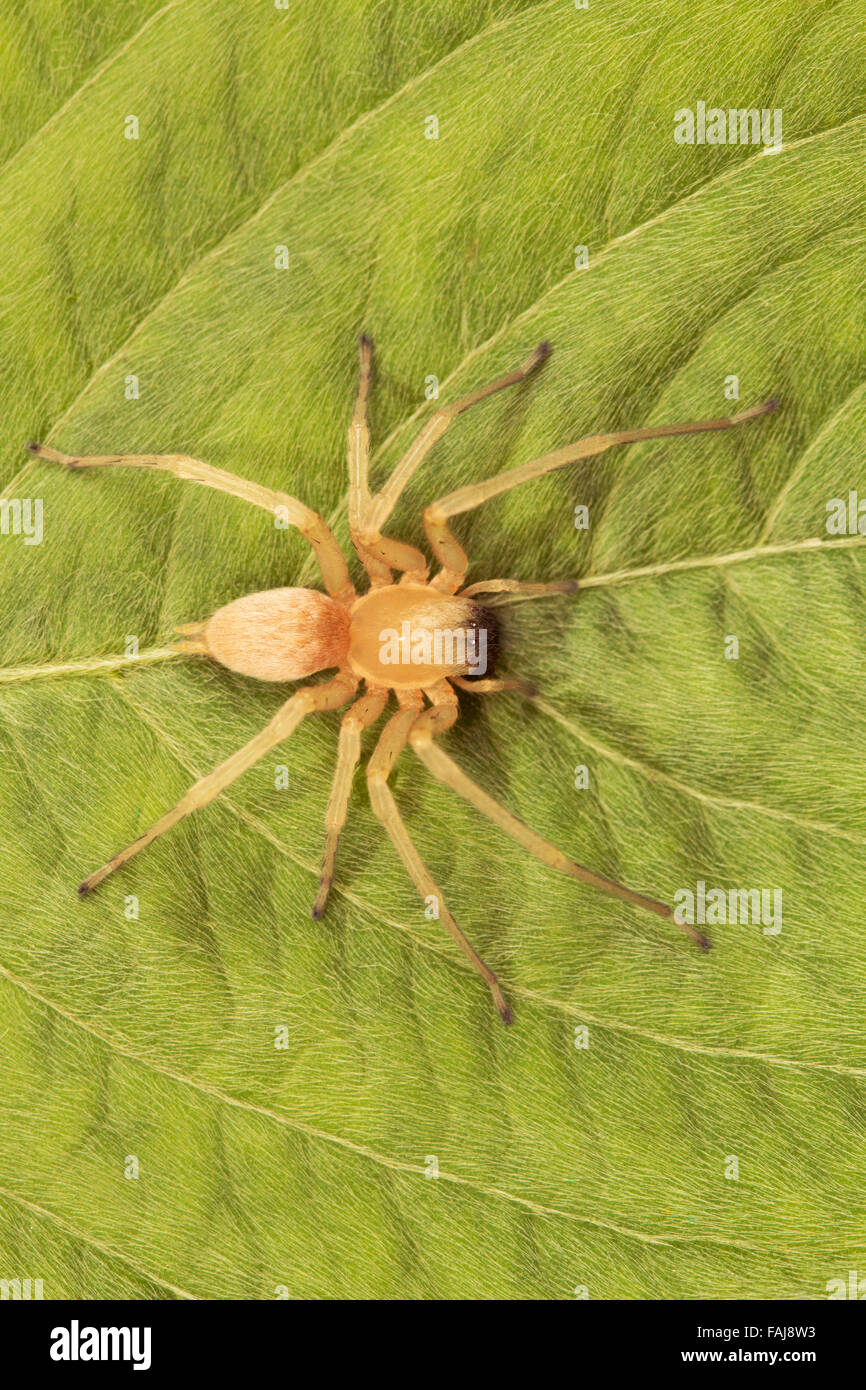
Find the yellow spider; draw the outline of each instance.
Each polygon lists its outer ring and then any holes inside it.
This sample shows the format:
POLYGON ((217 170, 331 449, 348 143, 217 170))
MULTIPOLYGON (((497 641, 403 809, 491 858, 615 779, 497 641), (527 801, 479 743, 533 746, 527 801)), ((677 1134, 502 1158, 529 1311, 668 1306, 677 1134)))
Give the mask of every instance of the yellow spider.
MULTIPOLYGON (((481 400, 526 378, 549 354, 550 346, 542 342, 519 368, 434 413, 379 493, 371 495, 368 484, 369 438, 366 416, 372 369, 372 341, 361 336, 359 385, 348 437, 349 518, 352 543, 370 579, 368 591, 359 597, 350 579, 345 557, 325 520, 298 500, 183 455, 70 456, 42 444, 27 445, 36 456, 72 468, 131 466, 161 470, 244 499, 296 526, 313 547, 327 592, 286 587, 245 596, 222 607, 206 621, 181 626, 179 650, 212 658, 234 671, 266 681, 295 681, 334 667, 337 674, 327 682, 298 689, 253 739, 191 788, 175 806, 80 885, 82 897, 186 815, 204 805, 295 730, 306 714, 342 707, 364 681, 365 691, 343 715, 334 778, 326 815, 326 838, 319 890, 311 915, 322 916, 332 882, 338 841, 346 817, 352 779, 359 760, 361 731, 379 718, 392 691, 399 707, 386 723, 366 769, 371 802, 420 894, 438 903, 439 919, 488 985, 500 1017, 508 1024, 512 1015, 497 978, 460 930, 410 838, 388 785, 389 774, 407 742, 431 772, 543 862, 579 880, 669 919, 671 908, 577 864, 499 804, 461 770, 433 741, 458 719, 457 687, 480 695, 508 689, 533 694, 524 681, 486 676, 498 639, 495 612, 477 601, 479 595, 512 592, 529 597, 575 591, 576 580, 536 585, 498 578, 464 587, 468 558, 449 528, 449 519, 521 484, 616 445, 668 436, 729 428, 775 410, 772 399, 729 418, 636 429, 590 436, 484 481, 458 489, 426 507, 423 526, 440 569, 430 580, 425 554, 381 533, 399 497, 425 456, 458 415, 481 400)), ((689 924, 680 925, 705 950, 710 942, 689 924)))

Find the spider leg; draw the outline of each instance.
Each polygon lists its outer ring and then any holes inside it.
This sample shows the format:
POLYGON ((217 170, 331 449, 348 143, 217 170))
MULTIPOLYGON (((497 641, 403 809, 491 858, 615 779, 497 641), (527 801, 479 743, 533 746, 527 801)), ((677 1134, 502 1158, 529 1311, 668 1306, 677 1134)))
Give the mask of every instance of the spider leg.
POLYGON ((324 912, 333 879, 335 861, 340 834, 345 823, 353 776, 360 758, 361 746, 361 732, 379 718, 385 706, 389 691, 383 688, 368 688, 367 692, 352 705, 343 716, 340 732, 337 763, 326 813, 326 836, 319 890, 311 912, 314 921, 320 919, 324 912))
POLYGON ((409 730, 417 718, 422 705, 422 695, 419 691, 400 696, 402 708, 392 716, 383 730, 366 770, 371 802, 375 814, 382 823, 420 894, 425 899, 434 898, 438 905, 439 920, 489 987, 498 1013, 505 1023, 511 1022, 511 1013, 496 976, 474 949, 445 905, 441 892, 420 857, 401 817, 387 781, 396 760, 405 746, 409 730))
POLYGON ((403 458, 399 461, 382 490, 374 496, 358 494, 359 507, 351 524, 353 542, 363 561, 364 553, 391 569, 398 569, 422 581, 426 578, 428 563, 422 552, 415 548, 382 536, 381 531, 404 489, 420 464, 457 416, 478 402, 524 379, 549 355, 551 345, 542 342, 518 368, 436 411, 427 422, 403 458))
MULTIPOLYGON (((456 714, 452 707, 434 704, 417 717, 409 733, 410 746, 435 778, 453 790, 545 864, 606 893, 670 919, 675 917, 670 907, 579 865, 502 806, 472 779, 433 741, 435 737, 453 724, 456 714)), ((684 931, 704 950, 708 950, 711 942, 690 924, 680 923, 684 931)))
POLYGON ((371 587, 381 587, 391 583, 391 569, 398 569, 409 573, 422 581, 426 580, 428 563, 423 553, 411 546, 382 536, 380 532, 366 534, 364 521, 371 504, 368 480, 370 448, 370 439, 367 417, 368 401, 372 377, 373 341, 365 333, 359 340, 360 364, 358 390, 348 433, 349 521, 352 543, 371 580, 371 587))
POLYGON ((327 592, 342 602, 350 602, 355 595, 344 556, 333 533, 320 515, 290 495, 266 487, 185 455, 118 454, 103 456, 80 456, 65 454, 44 444, 32 443, 26 447, 36 456, 74 470, 101 467, 140 467, 167 472, 179 479, 189 480, 234 496, 273 513, 280 509, 288 522, 303 534, 314 550, 327 592))
MULTIPOLYGON (((512 594, 516 596, 513 602, 556 596, 576 592, 579 587, 579 580, 565 580, 542 583, 517 581, 509 579, 494 579, 474 583, 466 588, 460 590, 461 597, 484 595, 512 594)), ((496 598, 487 606, 498 606, 496 598)), ((498 602, 510 602, 507 598, 498 602)))
POLYGON ((354 409, 348 432, 349 514, 350 525, 354 528, 358 526, 370 499, 368 476, 370 449, 370 437, 367 419, 368 402, 372 375, 373 347, 372 340, 366 335, 361 335, 359 342, 360 365, 358 387, 354 409))
POLYGON ((462 586, 468 566, 467 556, 448 526, 448 518, 476 508, 484 502, 515 487, 582 459, 599 454, 613 446, 669 436, 727 429, 776 410, 777 402, 771 399, 731 417, 663 426, 652 426, 589 436, 477 484, 463 487, 432 503, 424 511, 424 526, 431 547, 442 568, 432 581, 432 587, 453 593, 462 586))
POLYGON ((357 687, 357 677, 345 670, 331 680, 320 685, 302 688, 292 695, 265 727, 240 749, 210 773, 196 782, 174 807, 153 824, 143 835, 113 856, 108 862, 85 879, 78 889, 79 896, 84 896, 163 833, 189 814, 210 802, 226 787, 294 731, 307 714, 336 708, 345 703, 357 687))
POLYGON ((528 698, 534 698, 538 693, 536 688, 531 683, 515 677, 468 679, 457 676, 450 676, 451 682, 459 688, 470 694, 486 694, 510 691, 517 692, 528 698))
POLYGON ((372 377, 373 341, 365 334, 359 338, 360 367, 356 400, 348 431, 348 459, 349 487, 348 506, 350 530, 355 549, 370 577, 373 588, 390 584, 390 570, 385 560, 362 545, 357 537, 362 518, 370 503, 369 481, 370 435, 368 423, 368 402, 372 377))

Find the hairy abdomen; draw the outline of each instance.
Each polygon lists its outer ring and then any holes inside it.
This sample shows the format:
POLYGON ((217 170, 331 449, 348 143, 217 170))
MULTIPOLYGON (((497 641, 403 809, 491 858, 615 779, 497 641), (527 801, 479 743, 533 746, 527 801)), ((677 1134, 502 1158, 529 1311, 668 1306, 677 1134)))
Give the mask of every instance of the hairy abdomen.
POLYGON ((262 680, 291 681, 305 678, 315 672, 344 664, 348 646, 350 621, 347 609, 319 591, 299 588, 281 588, 247 595, 222 607, 203 625, 202 641, 207 654, 233 671, 262 680))

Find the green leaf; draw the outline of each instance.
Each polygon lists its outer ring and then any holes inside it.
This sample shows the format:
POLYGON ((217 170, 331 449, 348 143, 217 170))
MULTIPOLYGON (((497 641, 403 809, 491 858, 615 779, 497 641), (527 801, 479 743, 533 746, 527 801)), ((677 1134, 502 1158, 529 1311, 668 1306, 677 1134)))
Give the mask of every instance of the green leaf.
POLYGON ((0 1277, 44 1278, 46 1297, 574 1298, 826 1297, 828 1281, 866 1267, 863 1197, 866 959, 861 909, 866 731, 863 536, 827 534, 827 502, 866 487, 866 342, 861 303, 866 264, 866 7, 774 3, 721 13, 714 3, 343 5, 175 4, 90 7, 90 30, 57 20, 39 42, 44 109, 13 103, 1 177, 4 497, 44 499, 43 543, 3 533, 0 697, 0 1277), (738 377, 741 408, 776 395, 781 411, 733 431, 618 449, 500 497, 454 524, 472 559, 471 578, 585 579, 578 596, 507 608, 507 667, 540 686, 538 701, 462 696, 463 717, 442 745, 487 789, 580 862, 669 901, 688 887, 781 889, 784 925, 720 924, 704 957, 670 924, 603 897, 534 861, 404 756, 391 781, 408 827, 466 933, 504 981, 516 1019, 504 1030, 482 985, 418 899, 356 780, 329 915, 310 922, 339 715, 323 715, 81 903, 75 885, 265 723, 287 694, 194 660, 160 660, 173 629, 248 591, 317 579, 306 543, 238 500, 138 472, 63 473, 23 453, 33 436, 77 452, 182 451, 305 499, 347 540, 345 438, 362 329, 377 340, 374 484, 379 485, 431 411, 424 384, 435 375, 444 401, 511 368, 543 337, 555 351, 538 376, 463 416, 422 466, 394 516, 393 534, 420 544, 426 502, 592 432, 728 414, 725 380, 738 377), (673 112, 697 103, 782 109, 783 149, 676 144, 673 112), (151 660, 122 659, 130 637, 151 660))

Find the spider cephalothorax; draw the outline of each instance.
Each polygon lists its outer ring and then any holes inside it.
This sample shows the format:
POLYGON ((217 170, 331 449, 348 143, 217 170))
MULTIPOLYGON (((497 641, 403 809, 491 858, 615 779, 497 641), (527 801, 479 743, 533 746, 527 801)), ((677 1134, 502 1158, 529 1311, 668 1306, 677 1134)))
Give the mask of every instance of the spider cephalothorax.
MULTIPOLYGON (((771 400, 733 417, 589 436, 479 484, 465 486, 428 506, 424 513, 425 534, 440 568, 429 578, 429 563, 422 551, 381 534, 397 500, 424 457, 458 414, 494 393, 526 378, 549 355, 549 345, 543 342, 519 368, 434 413, 380 492, 371 495, 368 484, 369 440, 366 418, 372 363, 372 342, 360 337, 361 378, 349 433, 349 519, 352 542, 370 580, 366 593, 357 594, 340 547, 323 518, 296 499, 182 455, 74 456, 37 443, 28 446, 37 456, 73 468, 139 466, 163 471, 234 495, 272 511, 297 526, 314 548, 326 591, 285 587, 244 596, 217 610, 210 618, 181 627, 180 651, 213 659, 234 671, 266 681, 299 681, 321 670, 337 669, 333 679, 295 691, 262 731, 215 770, 195 783, 175 807, 79 885, 83 896, 179 820, 213 798, 295 729, 307 714, 341 707, 364 685, 365 690, 343 716, 334 778, 327 810, 325 851, 313 918, 322 916, 332 882, 338 841, 345 821, 353 775, 360 758, 360 732, 379 718, 392 693, 399 705, 385 726, 366 769, 372 805, 423 898, 436 901, 439 919, 489 986, 501 1018, 512 1017, 497 978, 463 935, 415 848, 387 783, 394 762, 408 743, 432 773, 549 866, 631 903, 671 919, 671 908, 577 864, 500 805, 462 771, 433 740, 459 717, 456 688, 482 694, 510 690, 531 696, 533 688, 516 677, 493 677, 499 643, 495 596, 512 593, 526 599, 576 590, 576 580, 536 584, 497 578, 465 587, 468 559, 449 528, 448 519, 522 483, 616 445, 645 439, 729 428, 775 409, 771 400)), ((680 924, 704 950, 709 942, 689 924, 680 924)))

